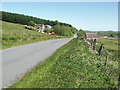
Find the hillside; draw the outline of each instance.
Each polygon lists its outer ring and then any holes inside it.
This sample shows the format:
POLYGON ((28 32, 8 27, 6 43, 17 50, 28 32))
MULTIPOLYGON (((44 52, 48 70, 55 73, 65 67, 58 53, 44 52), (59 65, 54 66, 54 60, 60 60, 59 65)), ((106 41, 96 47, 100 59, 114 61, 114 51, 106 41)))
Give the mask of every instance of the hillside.
POLYGON ((28 22, 31 21, 35 22, 37 24, 43 24, 48 25, 46 24, 53 26, 57 24, 58 23, 61 25, 72 27, 72 25, 65 23, 59 22, 56 20, 57 21, 52 21, 39 18, 31 16, 20 14, 15 13, 7 12, 2 11, 2 20, 5 21, 10 22, 17 23, 25 25, 27 25, 28 22))
POLYGON ((40 33, 39 32, 26 29, 25 30, 25 26, 23 25, 13 23, 2 21, 1 20, 2 24, 2 49, 4 49, 16 46, 28 44, 37 42, 45 40, 56 39, 61 37, 57 37, 53 35, 51 35, 40 33))
POLYGON ((77 33, 78 30, 76 28, 69 24, 65 23, 58 22, 58 20, 54 21, 53 21, 42 19, 35 17, 26 15, 13 13, 7 12, 2 11, 2 21, 10 22, 18 24, 27 25, 31 25, 32 22, 32 26, 35 27, 35 24, 41 24, 48 25, 53 28, 49 29, 45 29, 44 31, 46 31, 48 33, 54 32, 56 34, 62 36, 72 36, 76 33, 77 33))
POLYGON ((42 34, 31 30, 25 29, 25 26, 20 24, 11 23, 9 22, 1 21, 2 23, 2 33, 5 34, 11 34, 12 31, 12 34, 19 34, 23 32, 25 34, 42 34))

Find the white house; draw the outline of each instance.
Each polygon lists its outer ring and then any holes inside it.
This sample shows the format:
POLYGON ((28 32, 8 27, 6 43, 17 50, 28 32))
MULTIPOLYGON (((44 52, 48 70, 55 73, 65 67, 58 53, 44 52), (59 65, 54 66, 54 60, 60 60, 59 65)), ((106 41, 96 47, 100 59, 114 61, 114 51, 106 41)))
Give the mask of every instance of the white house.
POLYGON ((49 25, 39 24, 35 24, 35 27, 36 29, 45 30, 46 28, 51 29, 53 27, 49 25))

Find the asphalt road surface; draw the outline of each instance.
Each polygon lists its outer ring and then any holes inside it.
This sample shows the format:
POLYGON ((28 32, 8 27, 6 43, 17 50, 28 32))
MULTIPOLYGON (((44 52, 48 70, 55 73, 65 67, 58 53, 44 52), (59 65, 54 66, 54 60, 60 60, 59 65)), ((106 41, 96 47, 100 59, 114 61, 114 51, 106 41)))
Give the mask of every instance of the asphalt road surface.
MULTIPOLYGON (((26 45, 22 46, 15 47, 3 50, 2 51, 2 86, 3 88, 7 87, 14 82, 21 76, 23 75, 32 68, 36 65, 41 63, 42 62, 47 58, 57 49, 68 42, 72 39, 74 38, 64 38, 66 39, 61 39, 45 41, 37 43, 31 44, 26 45)), ((76 36, 75 34, 74 39, 76 36)))

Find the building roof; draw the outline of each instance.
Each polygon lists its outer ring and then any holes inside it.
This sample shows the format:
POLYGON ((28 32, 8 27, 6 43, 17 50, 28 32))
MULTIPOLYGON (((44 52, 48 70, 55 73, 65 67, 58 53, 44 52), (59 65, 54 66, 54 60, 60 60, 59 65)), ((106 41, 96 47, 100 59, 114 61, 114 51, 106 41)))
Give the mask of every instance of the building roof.
POLYGON ((97 33, 86 33, 86 38, 98 38, 98 37, 97 33))
POLYGON ((45 25, 45 27, 49 28, 53 28, 49 25, 45 25))

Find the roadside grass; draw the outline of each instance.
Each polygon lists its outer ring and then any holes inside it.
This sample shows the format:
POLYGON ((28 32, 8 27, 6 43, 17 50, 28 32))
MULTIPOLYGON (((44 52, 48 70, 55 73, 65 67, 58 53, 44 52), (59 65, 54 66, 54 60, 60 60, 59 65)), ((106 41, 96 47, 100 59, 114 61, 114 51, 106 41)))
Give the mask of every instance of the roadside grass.
POLYGON ((45 33, 40 33, 36 31, 25 29, 25 26, 23 25, 11 23, 3 21, 0 21, 2 24, 2 38, 1 36, 2 42, 1 40, 2 44, 2 49, 6 49, 12 47, 23 45, 34 43, 42 41, 55 39, 66 38, 71 38, 69 37, 62 37, 54 35, 49 35, 45 33))
MULTIPOLYGON (((44 38, 34 37, 26 37, 26 35, 24 39, 24 37, 21 39, 16 40, 15 38, 18 38, 16 37, 12 40, 9 39, 8 41, 6 40, 2 40, 2 49, 5 49, 13 47, 18 46, 29 44, 35 43, 43 41, 57 39, 62 39, 59 37, 53 38, 55 37, 51 38, 53 37, 48 38, 44 38)), ((22 36, 18 37, 21 38, 21 37, 22 36)), ((4 38, 3 36, 2 39, 4 38)), ((9 37, 12 38, 14 37, 9 37)), ((8 38, 8 37, 7 36, 7 38, 8 38)))
POLYGON ((113 64, 115 61, 116 63, 117 59, 115 60, 110 59, 108 60, 114 62, 112 63, 110 63, 105 66, 104 65, 105 61, 105 57, 96 55, 94 53, 90 52, 88 48, 85 45, 83 41, 76 38, 77 39, 74 39, 69 42, 68 43, 57 50, 43 63, 42 64, 35 67, 27 73, 21 78, 16 82, 12 85, 8 87, 11 88, 117 88, 118 84, 118 66, 114 67, 113 64))

